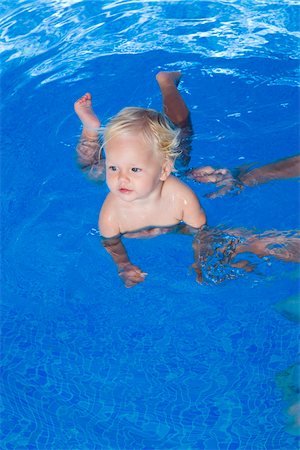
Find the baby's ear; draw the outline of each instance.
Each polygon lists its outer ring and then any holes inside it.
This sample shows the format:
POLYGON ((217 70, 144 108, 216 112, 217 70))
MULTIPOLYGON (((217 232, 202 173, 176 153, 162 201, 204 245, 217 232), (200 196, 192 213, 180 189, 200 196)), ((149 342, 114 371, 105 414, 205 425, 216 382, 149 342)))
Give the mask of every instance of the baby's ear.
POLYGON ((165 181, 171 173, 173 169, 173 161, 169 160, 171 159, 166 159, 168 160, 164 161, 161 172, 160 180, 163 181, 165 181))

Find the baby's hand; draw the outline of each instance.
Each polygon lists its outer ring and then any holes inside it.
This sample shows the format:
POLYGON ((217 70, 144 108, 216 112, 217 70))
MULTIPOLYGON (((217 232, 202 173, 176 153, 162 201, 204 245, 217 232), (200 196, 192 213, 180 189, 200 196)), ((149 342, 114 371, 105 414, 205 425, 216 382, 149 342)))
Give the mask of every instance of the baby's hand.
POLYGON ((200 168, 193 169, 186 175, 190 178, 198 182, 205 183, 215 183, 220 189, 212 193, 205 195, 209 198, 213 199, 224 195, 237 189, 239 193, 241 189, 241 184, 232 174, 228 169, 216 169, 210 166, 200 167, 200 168))
POLYGON ((129 288, 134 286, 139 283, 143 282, 147 273, 143 272, 142 272, 140 268, 128 262, 128 263, 125 264, 121 266, 119 266, 119 275, 122 279, 125 285, 125 287, 129 288))

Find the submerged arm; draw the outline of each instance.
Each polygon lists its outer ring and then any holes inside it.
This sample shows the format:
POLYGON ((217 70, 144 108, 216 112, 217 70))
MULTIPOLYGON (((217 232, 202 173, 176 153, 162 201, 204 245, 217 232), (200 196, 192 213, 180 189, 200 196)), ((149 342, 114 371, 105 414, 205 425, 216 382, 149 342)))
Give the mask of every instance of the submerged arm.
POLYGON ((139 283, 144 281, 145 277, 147 274, 141 271, 141 269, 130 262, 127 252, 122 242, 120 237, 113 237, 111 238, 103 238, 102 242, 104 247, 111 256, 117 267, 119 275, 124 282, 125 286, 129 288, 134 286, 139 283))
POLYGON ((274 162, 246 172, 239 177, 242 183, 247 186, 254 186, 254 185, 266 183, 273 180, 281 180, 286 179, 295 178, 300 176, 300 156, 296 155, 285 159, 274 162))
POLYGON ((187 172, 187 176, 198 182, 205 183, 215 183, 219 190, 205 195, 210 198, 214 198, 222 196, 228 193, 240 193, 244 186, 252 187, 257 185, 266 183, 275 180, 281 180, 295 178, 300 176, 300 155, 295 156, 289 157, 254 169, 250 169, 249 166, 243 166, 231 171, 227 169, 216 169, 210 166, 197 168, 187 172))
POLYGON ((110 255, 115 263, 118 269, 119 270, 123 268, 126 264, 130 263, 127 252, 122 242, 120 237, 113 237, 111 238, 103 238, 102 242, 103 246, 107 251, 110 255))

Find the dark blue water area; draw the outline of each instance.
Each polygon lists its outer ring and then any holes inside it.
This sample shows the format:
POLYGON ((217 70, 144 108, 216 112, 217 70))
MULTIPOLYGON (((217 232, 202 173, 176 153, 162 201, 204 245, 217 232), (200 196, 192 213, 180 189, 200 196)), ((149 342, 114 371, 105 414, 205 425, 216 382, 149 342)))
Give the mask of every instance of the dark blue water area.
MULTIPOLYGON (((94 106, 104 123, 122 107, 131 105, 161 108, 161 101, 155 79, 157 70, 183 70, 181 91, 191 110, 195 133, 190 167, 209 165, 232 168, 245 164, 261 165, 297 153, 299 147, 298 92, 294 76, 297 66, 295 59, 266 59, 258 57, 224 59, 156 50, 134 55, 107 55, 86 62, 69 77, 49 81, 50 72, 28 76, 33 61, 9 62, 2 81, 3 102, 2 119, 2 195, 3 199, 2 252, 2 436, 1 447, 5 449, 220 449, 297 449, 297 438, 287 431, 287 397, 278 384, 278 376, 296 363, 298 348, 298 325, 275 310, 275 304, 297 293, 299 288, 299 269, 297 264, 253 257, 256 267, 253 273, 239 273, 235 279, 219 283, 196 284, 193 269, 192 237, 173 234, 147 240, 125 240, 131 260, 148 273, 144 283, 131 289, 125 289, 109 256, 101 246, 97 228, 98 213, 108 188, 88 181, 76 167, 74 151, 81 127, 73 111, 73 102, 86 91, 93 92, 94 106)), ((186 180, 199 196, 211 226, 246 227, 260 232, 271 229, 291 230, 299 227, 299 186, 296 180, 279 181, 243 190, 239 195, 211 200, 204 196, 214 188, 186 180)), ((35 57, 34 65, 44 62, 44 55, 35 57)))

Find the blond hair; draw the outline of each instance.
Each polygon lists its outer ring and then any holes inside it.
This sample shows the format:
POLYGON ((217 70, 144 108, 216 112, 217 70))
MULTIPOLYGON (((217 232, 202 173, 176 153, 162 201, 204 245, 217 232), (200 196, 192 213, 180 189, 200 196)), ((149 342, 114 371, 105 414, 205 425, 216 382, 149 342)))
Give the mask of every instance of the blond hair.
POLYGON ((181 154, 180 145, 180 129, 175 127, 171 121, 164 115, 156 110, 137 107, 126 107, 110 120, 106 127, 105 127, 103 135, 104 139, 103 146, 114 136, 132 132, 141 134, 147 143, 148 142, 153 146, 156 151, 160 152, 164 160, 169 160, 174 163, 177 157, 181 154))

